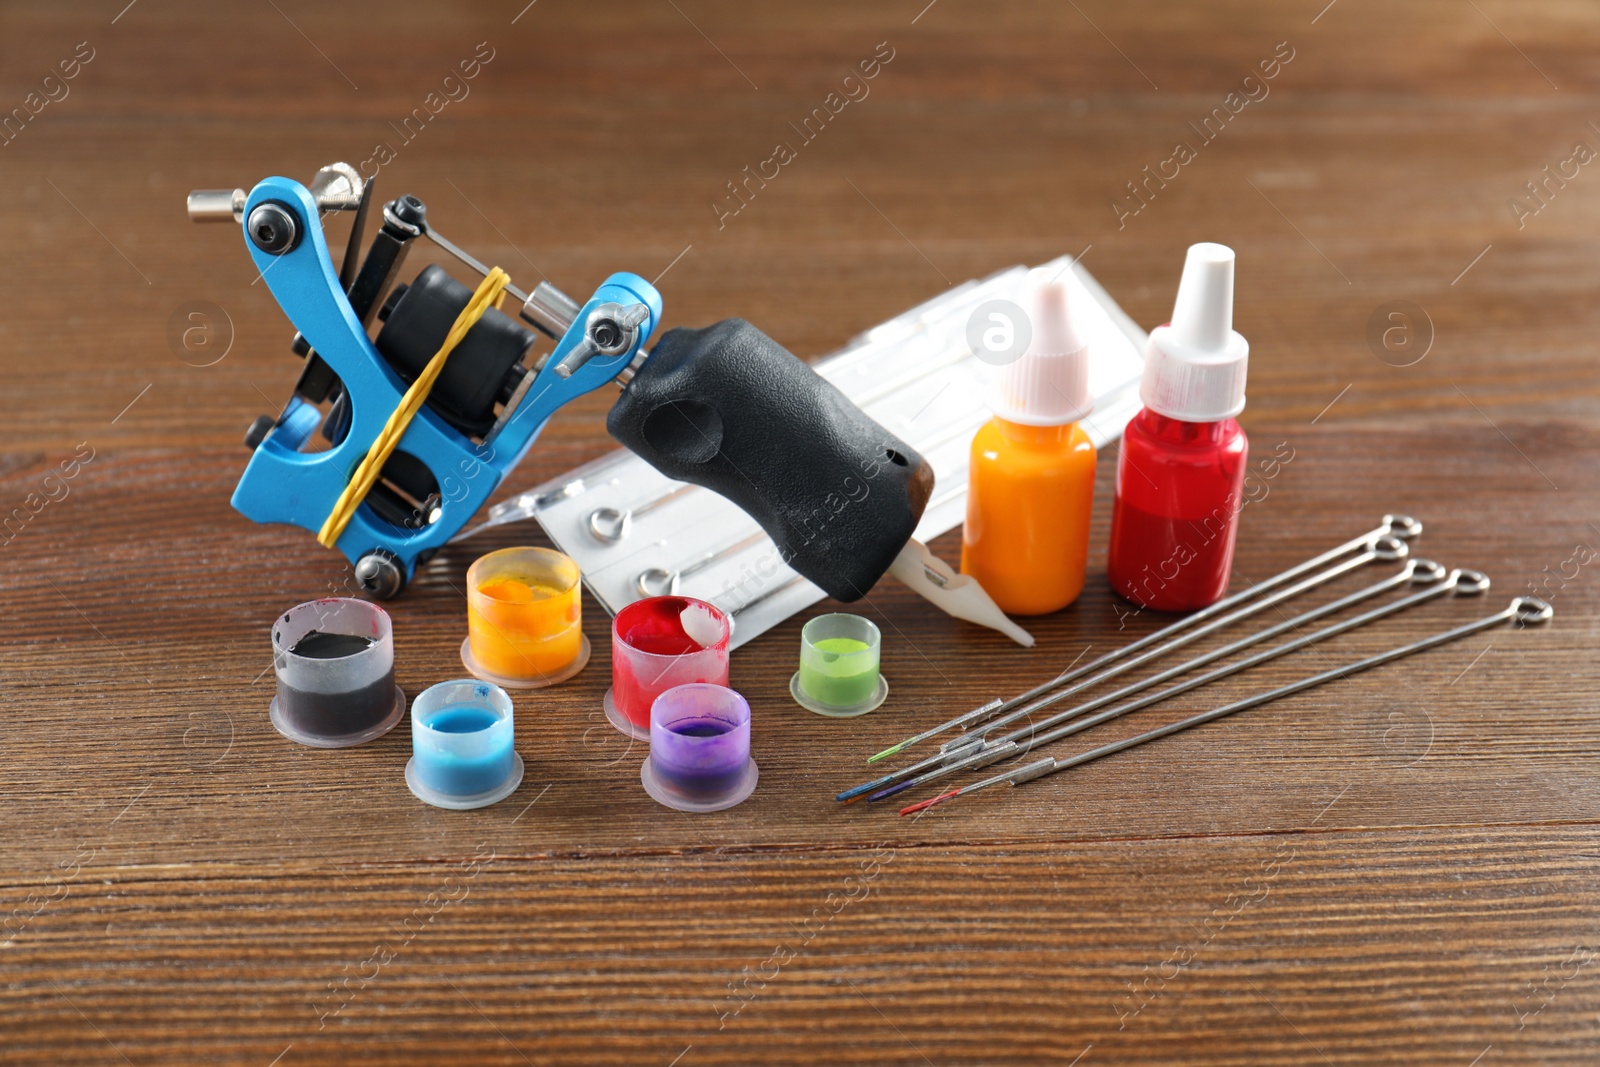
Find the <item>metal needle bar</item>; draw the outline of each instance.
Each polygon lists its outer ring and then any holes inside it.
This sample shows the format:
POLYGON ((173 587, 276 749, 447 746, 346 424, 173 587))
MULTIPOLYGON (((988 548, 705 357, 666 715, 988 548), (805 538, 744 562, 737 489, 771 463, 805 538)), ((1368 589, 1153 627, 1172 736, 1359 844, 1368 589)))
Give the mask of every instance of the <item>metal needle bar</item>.
MULTIPOLYGON (((985 744, 1013 741, 1033 747, 1053 741, 1228 676, 1449 594, 1454 595, 1477 595, 1488 591, 1490 579, 1479 571, 1451 570, 1443 580, 1431 576, 1416 584, 1428 584, 1427 588, 1383 606, 1266 650, 1141 699, 1086 718, 1077 719, 1077 712, 1060 714, 1020 728, 985 744)), ((1246 646, 1244 642, 1235 642, 1233 646, 1190 662, 1191 667, 1203 665, 1246 646)), ((1271 629, 1274 636, 1297 626, 1298 621, 1309 621, 1326 613, 1310 612, 1271 629)), ((1341 609, 1356 598, 1350 597, 1339 603, 1341 609)), ((1431 561, 1417 562, 1438 567, 1431 561)), ((1172 677, 1172 672, 1164 672, 1166 678, 1172 677)))
MULTIPOLYGON (((978 730, 940 747, 947 752, 980 742, 995 730, 1028 717, 1037 711, 1060 702, 1069 696, 1152 661, 1240 621, 1252 617, 1373 561, 1403 560, 1409 551, 1405 541, 1387 537, 1378 539, 1371 548, 1320 573, 1183 634, 1164 644, 1116 664, 1097 675, 1060 690, 997 718, 978 730)), ((1255 636, 1270 635, 1274 632, 1269 629, 1255 636)))
MULTIPOLYGON (((481 276, 488 276, 490 268, 463 249, 440 234, 429 225, 421 228, 421 234, 462 263, 475 271, 481 276)), ((509 283, 505 287, 505 292, 520 301, 526 303, 528 295, 509 283)))
POLYGON ((1248 600, 1293 581, 1323 565, 1371 544, 1380 537, 1389 536, 1408 540, 1422 533, 1422 523, 1408 515, 1385 515, 1380 526, 1298 565, 1244 589, 1121 648, 1099 657, 1085 665, 1065 671, 1054 678, 1008 700, 993 701, 908 738, 870 757, 868 763, 876 762, 950 729, 962 729, 1017 707, 1058 687, 1135 653, 1184 630, 1227 612, 1248 600))
POLYGON ((606 506, 598 508, 590 513, 587 523, 588 530, 594 538, 604 543, 613 544, 623 540, 629 533, 634 519, 647 514, 697 489, 693 484, 683 484, 678 487, 632 508, 622 509, 606 506))
MULTIPOLYGON (((484 522, 464 530, 451 539, 451 543, 462 541, 492 527, 533 517, 546 508, 586 492, 591 487, 581 478, 574 478, 554 489, 542 492, 530 490, 507 499, 490 507, 484 522)), ((616 484, 614 478, 606 484, 616 484)))
POLYGON ((1502 611, 1406 645, 1204 712, 1164 726, 1063 759, 1043 759, 907 807, 899 814, 907 815, 1003 781, 1015 785, 1103 758, 1152 741, 1336 680, 1475 634, 1507 621, 1523 626, 1544 623, 1553 617, 1553 609, 1548 603, 1533 597, 1517 597, 1502 611))
POLYGON ((736 619, 741 614, 758 605, 778 596, 799 585, 808 581, 803 575, 797 575, 779 586, 757 595, 731 608, 726 607, 714 600, 710 601, 736 619))
MULTIPOLYGON (((1390 537, 1380 537, 1360 554, 1337 564, 1322 572, 1247 606, 1129 659, 1114 663, 1099 673, 999 717, 979 730, 973 730, 942 746, 940 751, 920 761, 838 794, 836 799, 845 802, 913 776, 962 754, 970 747, 983 744, 986 736, 992 731, 1160 657, 1210 634, 1324 584, 1374 560, 1399 560, 1408 553, 1406 542, 1390 537)), ((988 718, 1001 710, 997 702, 966 714, 973 717, 991 707, 988 718)), ((1272 636, 1281 630, 1269 629, 1251 639, 1245 639, 1246 644, 1272 636)), ((1378 592, 1380 588, 1355 594, 1355 599, 1378 592)), ((1405 571, 1398 578, 1402 581, 1409 580, 1411 572, 1405 571)), ((1159 676, 1135 688, 1160 681, 1159 676)), ((1323 614, 1339 609, 1325 606, 1323 614)), ((1070 673, 1080 677, 1082 670, 1070 673)))
MULTIPOLYGON (((508 282, 504 291, 523 303, 519 313, 522 319, 555 340, 560 341, 574 324, 583 305, 546 281, 541 281, 534 289, 531 296, 508 282)), ((487 277, 490 268, 460 247, 440 234, 424 221, 419 231, 422 235, 481 276, 487 277)), ((625 384, 624 378, 631 380, 637 364, 642 364, 648 353, 642 346, 631 362, 618 373, 618 383, 625 384)), ((555 371, 560 377, 567 377, 573 368, 557 364, 555 371)), ((573 359, 573 349, 564 359, 573 359)), ((543 370, 542 360, 535 369, 543 370)))
POLYGON ((765 540, 767 535, 763 532, 759 532, 706 554, 695 562, 676 571, 671 571, 658 567, 649 568, 639 573, 635 581, 635 588, 643 597, 677 594, 683 579, 693 575, 722 560, 733 556, 765 540))
POLYGON ((973 356, 971 350, 963 344, 939 357, 909 369, 857 397, 853 401, 858 407, 864 407, 892 395, 907 385, 927 377, 931 372, 960 364, 973 356))
MULTIPOLYGON (((1355 617, 1295 639, 1173 686, 1081 719, 1084 711, 1095 709, 1138 690, 1141 686, 1128 687, 1118 692, 973 747, 981 751, 1001 745, 1011 745, 1018 756, 1081 731, 1201 687, 1212 682, 1451 593, 1457 595, 1477 595, 1489 589, 1489 578, 1479 572, 1454 570, 1441 582, 1443 571, 1440 567, 1437 575, 1424 579, 1433 583, 1429 588, 1355 617)), ((871 802, 942 777, 960 768, 952 764, 929 771, 909 781, 868 797, 871 802)), ((1165 673, 1170 678, 1174 672, 1197 667, 1245 646, 1241 641, 1165 673)), ((1314 617, 1311 612, 1272 629, 1278 633, 1314 617)), ((1368 591, 1335 603, 1342 607, 1368 591)))

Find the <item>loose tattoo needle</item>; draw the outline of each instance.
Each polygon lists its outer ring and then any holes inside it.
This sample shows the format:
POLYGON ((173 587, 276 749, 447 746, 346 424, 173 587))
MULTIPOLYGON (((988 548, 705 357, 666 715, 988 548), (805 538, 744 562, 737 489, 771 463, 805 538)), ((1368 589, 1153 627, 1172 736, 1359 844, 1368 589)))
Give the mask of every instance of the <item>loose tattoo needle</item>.
MULTIPOLYGON (((970 749, 982 744, 983 737, 995 729, 1031 715, 1036 711, 1133 669, 1217 631, 1282 603, 1373 561, 1393 561, 1403 559, 1409 551, 1405 542, 1390 536, 1381 536, 1367 544, 1362 552, 1296 584, 1172 639, 1139 655, 1115 664, 1094 675, 1004 715, 978 730, 973 730, 942 746, 940 752, 921 761, 840 793, 835 799, 848 803, 863 795, 950 760, 971 755, 970 749)), ((1270 630, 1246 640, 1246 644, 1274 635, 1270 630)), ((1141 687, 1156 683, 1160 678, 1141 682, 1141 687)), ((1322 608, 1324 613, 1338 608, 1322 608)))
MULTIPOLYGON (((1443 568, 1429 561, 1417 561, 1428 569, 1412 581, 1429 586, 1421 591, 1342 622, 1302 636, 1174 686, 1082 719, 1083 713, 1146 687, 1130 687, 1094 702, 1027 725, 975 748, 982 750, 1007 749, 1006 754, 989 761, 966 760, 964 766, 977 767, 1029 751, 1124 714, 1141 709, 1337 635, 1449 594, 1476 595, 1485 592, 1491 585, 1487 576, 1475 571, 1449 571, 1447 578, 1443 568)), ((868 797, 870 803, 962 769, 958 760, 868 797)), ((1188 668, 1232 653, 1247 644, 1242 640, 1183 666, 1188 668)), ((1315 613, 1306 613, 1272 629, 1279 633, 1310 620, 1315 613)), ((1393 581, 1391 579, 1327 607, 1340 607, 1393 581)), ((1164 678, 1182 672, 1179 667, 1164 674, 1164 678)))
POLYGON ((1108 653, 1080 667, 1071 668, 1052 679, 1008 700, 997 699, 904 740, 870 757, 868 763, 877 762, 950 729, 963 729, 1009 711, 1056 688, 1160 642, 1173 635, 1230 611, 1249 600, 1290 583, 1324 565, 1356 551, 1368 548, 1379 538, 1388 537, 1410 540, 1420 535, 1424 526, 1411 516, 1388 514, 1378 527, 1287 570, 1244 589, 1121 648, 1108 653))
POLYGON ((1062 759, 1045 758, 904 808, 900 815, 914 814, 960 795, 968 794, 1001 782, 1017 785, 1102 758, 1280 698, 1470 636, 1508 621, 1520 627, 1544 623, 1553 617, 1553 609, 1548 603, 1533 597, 1516 597, 1505 610, 1469 623, 1352 663, 1313 675, 1274 689, 1194 715, 1180 721, 1062 759))

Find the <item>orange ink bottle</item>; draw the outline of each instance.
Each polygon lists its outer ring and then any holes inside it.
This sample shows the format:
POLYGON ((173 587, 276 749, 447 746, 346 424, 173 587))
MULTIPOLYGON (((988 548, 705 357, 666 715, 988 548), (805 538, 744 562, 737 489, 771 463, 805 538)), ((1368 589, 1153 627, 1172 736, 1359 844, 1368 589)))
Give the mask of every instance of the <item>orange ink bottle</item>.
POLYGON ((976 579, 1004 612, 1032 616, 1056 611, 1075 601, 1084 585, 1096 465, 1096 448, 1078 423, 1094 409, 1088 383, 1088 348, 1072 324, 1066 284, 1054 282, 1039 286, 1032 295, 1028 340, 1024 353, 999 369, 991 384, 989 405, 994 417, 977 431, 971 447, 961 570, 976 579))

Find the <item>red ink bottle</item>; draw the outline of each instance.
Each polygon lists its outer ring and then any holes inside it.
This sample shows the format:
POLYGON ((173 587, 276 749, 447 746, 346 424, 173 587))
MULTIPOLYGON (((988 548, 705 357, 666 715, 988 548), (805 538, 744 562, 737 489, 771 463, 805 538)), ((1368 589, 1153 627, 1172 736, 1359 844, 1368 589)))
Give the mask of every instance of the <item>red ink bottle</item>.
POLYGON ((1189 247, 1171 322, 1150 334, 1141 389, 1142 410, 1127 424, 1119 450, 1108 562, 1109 578, 1116 593, 1142 607, 1169 612, 1193 611, 1218 601, 1228 589, 1248 452, 1247 437, 1235 418, 1244 408, 1249 343, 1231 328, 1235 255, 1227 246, 1202 242, 1189 247))

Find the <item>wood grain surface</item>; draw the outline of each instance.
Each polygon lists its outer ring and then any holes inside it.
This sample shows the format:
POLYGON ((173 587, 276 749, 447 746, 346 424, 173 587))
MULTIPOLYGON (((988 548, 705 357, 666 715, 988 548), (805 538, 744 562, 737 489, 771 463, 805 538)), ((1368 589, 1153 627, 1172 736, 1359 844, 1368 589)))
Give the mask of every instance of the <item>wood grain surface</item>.
MULTIPOLYGON (((1600 1056, 1599 498, 1596 489, 1600 175, 1580 157, 1600 151, 1600 9, 1568 0, 1053 3, 740 4, 719 0, 372 5, 100 0, 0 7, 0 114, 28 114, 1 133, 0 510, 15 517, 1 538, 0 1061, 20 1063, 971 1064, 1593 1064, 1600 1056), (735 810, 692 817, 656 806, 638 785, 643 752, 604 724, 608 620, 586 604, 595 662, 571 684, 515 699, 526 782, 502 805, 466 814, 423 807, 403 786, 408 729, 350 751, 302 749, 270 728, 269 626, 290 605, 341 588, 348 568, 301 531, 251 525, 228 506, 250 419, 280 406, 298 373, 288 326, 231 230, 186 222, 185 193, 369 158, 383 142, 382 195, 418 194, 446 234, 519 278, 585 294, 615 269, 660 279, 670 326, 741 315, 808 357, 966 278, 1075 252, 1140 324, 1165 321, 1187 243, 1221 240, 1239 251, 1237 326, 1253 343, 1246 426, 1258 455, 1288 454, 1243 514, 1235 583, 1261 579, 1403 511, 1427 523, 1418 554, 1493 576, 1488 595, 1423 608, 1067 742, 1080 749, 1484 615, 1531 588, 1556 607, 1549 627, 1492 632, 1044 781, 955 801, 914 820, 831 800, 885 743, 1161 626, 1118 605, 1103 580, 1114 449, 1102 455, 1089 588, 1073 608, 1034 622, 1035 651, 940 616, 891 581, 859 606, 883 626, 891 703, 864 719, 823 721, 788 700, 801 617, 739 650, 732 679, 753 704, 760 789, 735 810), (726 190, 881 47, 893 56, 852 102, 732 216, 726 190), (409 141, 396 128, 482 48, 494 57, 409 141), (222 313, 204 351, 173 340, 199 301, 222 313), (1207 142, 1193 130, 1234 91, 1254 96, 1207 142), (1131 193, 1182 141, 1198 146, 1176 177, 1131 193), (1412 332, 1382 336, 1398 308, 1412 332)), ((460 675, 464 570, 480 550, 543 540, 531 525, 444 552, 391 607, 404 690, 460 675)), ((607 451, 601 392, 559 413, 506 490, 528 487, 607 451)))

